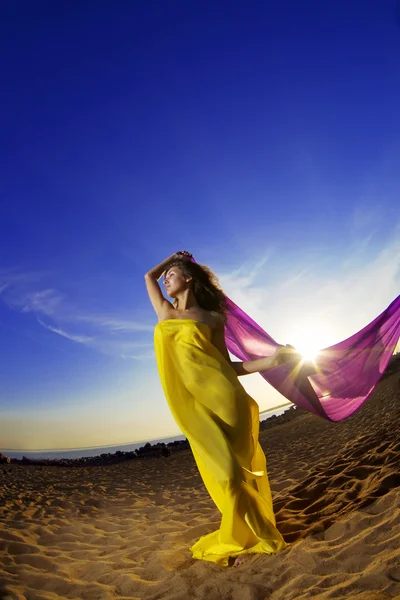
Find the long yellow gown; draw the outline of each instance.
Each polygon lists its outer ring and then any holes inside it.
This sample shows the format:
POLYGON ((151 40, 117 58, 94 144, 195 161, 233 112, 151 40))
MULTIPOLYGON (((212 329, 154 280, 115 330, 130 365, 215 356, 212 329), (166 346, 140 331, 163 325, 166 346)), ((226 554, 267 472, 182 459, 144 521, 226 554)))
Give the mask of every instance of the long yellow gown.
POLYGON ((163 389, 174 419, 187 438, 203 481, 212 499, 222 515, 220 529, 201 537, 190 549, 194 558, 210 561, 227 567, 230 558, 249 553, 277 553, 287 545, 276 527, 270 488, 266 468, 266 459, 258 441, 259 429, 259 411, 257 403, 248 395, 239 381, 235 372, 211 341, 211 330, 207 324, 192 319, 168 319, 157 324, 154 335, 157 364, 163 389))

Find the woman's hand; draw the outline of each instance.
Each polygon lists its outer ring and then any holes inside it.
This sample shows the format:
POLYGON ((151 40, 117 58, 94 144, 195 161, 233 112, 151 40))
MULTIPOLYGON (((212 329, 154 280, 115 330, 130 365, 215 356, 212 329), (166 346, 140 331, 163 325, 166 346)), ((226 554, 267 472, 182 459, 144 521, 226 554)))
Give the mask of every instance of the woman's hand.
POLYGON ((193 255, 189 252, 185 250, 183 250, 175 253, 175 255, 179 258, 180 258, 184 257, 188 259, 192 259, 193 257, 193 255))
POLYGON ((288 344, 285 346, 281 345, 272 356, 274 366, 279 366, 292 361, 296 359, 300 362, 302 359, 301 355, 292 345, 288 344))
POLYGON ((280 345, 274 353, 273 355, 251 361, 239 362, 232 362, 230 363, 238 376, 259 372, 262 373, 295 360, 299 364, 303 358, 301 356, 293 346, 289 345, 284 346, 280 345))

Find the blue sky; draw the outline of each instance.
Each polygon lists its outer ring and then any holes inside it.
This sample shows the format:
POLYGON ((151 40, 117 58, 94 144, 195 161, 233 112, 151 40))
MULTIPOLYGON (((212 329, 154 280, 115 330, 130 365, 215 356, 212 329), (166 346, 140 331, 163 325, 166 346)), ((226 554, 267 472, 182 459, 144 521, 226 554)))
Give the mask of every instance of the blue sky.
MULTIPOLYGON (((216 272, 227 294, 281 342, 327 346, 357 331, 383 310, 400 291, 400 113, 397 106, 400 93, 400 30, 395 1, 267 2, 174 0, 170 2, 4 2, 0 9, 1 122, 0 233, 0 444, 1 448, 50 449, 115 444, 174 434, 178 431, 162 395, 152 347, 155 317, 145 291, 143 273, 178 249, 187 249, 216 272)), ((263 409, 283 402, 258 375, 241 379, 263 409)))

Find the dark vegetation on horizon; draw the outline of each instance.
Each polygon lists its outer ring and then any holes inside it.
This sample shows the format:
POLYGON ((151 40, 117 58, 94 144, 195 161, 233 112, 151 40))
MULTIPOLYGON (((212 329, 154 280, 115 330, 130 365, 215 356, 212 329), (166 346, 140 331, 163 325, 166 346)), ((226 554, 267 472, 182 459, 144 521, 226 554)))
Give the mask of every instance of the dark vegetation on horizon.
POLYGON ((382 379, 386 378, 397 372, 400 372, 400 352, 395 353, 397 354, 393 354, 384 373, 382 377, 382 379))

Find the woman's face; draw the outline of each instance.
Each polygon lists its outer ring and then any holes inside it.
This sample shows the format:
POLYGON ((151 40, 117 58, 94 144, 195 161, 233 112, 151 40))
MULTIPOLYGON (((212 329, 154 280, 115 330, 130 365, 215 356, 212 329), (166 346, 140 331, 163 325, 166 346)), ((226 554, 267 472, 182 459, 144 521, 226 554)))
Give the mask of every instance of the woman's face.
POLYGON ((165 285, 168 296, 174 299, 178 293, 183 291, 187 289, 188 285, 187 277, 185 277, 183 273, 179 267, 173 265, 167 272, 164 277, 163 283, 165 285))

